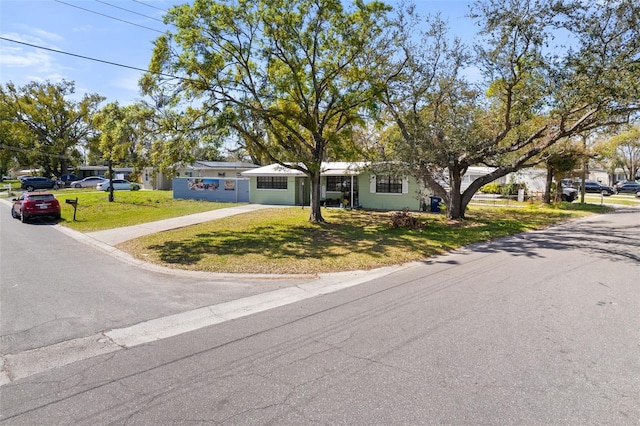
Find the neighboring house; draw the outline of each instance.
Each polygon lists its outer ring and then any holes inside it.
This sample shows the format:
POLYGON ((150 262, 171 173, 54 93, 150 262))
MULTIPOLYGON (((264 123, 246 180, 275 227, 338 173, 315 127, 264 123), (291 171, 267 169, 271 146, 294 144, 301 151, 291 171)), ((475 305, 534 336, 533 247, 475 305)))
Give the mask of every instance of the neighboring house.
POLYGON ((173 179, 173 199, 192 199, 216 202, 249 202, 249 179, 245 178, 227 177, 179 177, 173 179))
MULTIPOLYGON (((177 169, 174 177, 179 178, 205 177, 232 178, 237 178, 241 177, 241 172, 260 167, 254 164, 242 162, 225 162, 197 161, 192 164, 177 169)), ((141 177, 143 187, 146 189, 151 189, 168 190, 173 189, 172 177, 159 171, 155 171, 153 168, 145 168, 141 177)))
MULTIPOLYGON (((105 176, 108 172, 108 166, 88 166, 84 165, 69 169, 69 173, 73 173, 80 179, 91 176, 105 176)), ((133 171, 133 167, 113 167, 114 177, 120 179, 126 179, 133 171)), ((38 170, 20 170, 15 172, 16 177, 29 175, 36 176, 40 176, 42 171, 38 170)))
MULTIPOLYGON (((108 172, 109 169, 108 166, 79 166, 74 169, 74 173, 80 180, 86 177, 95 176, 105 176, 108 172)), ((114 178, 121 179, 128 179, 129 175, 133 172, 133 167, 112 167, 114 178)))
MULTIPOLYGON (((420 185, 414 180, 407 177, 390 175, 389 173, 376 173, 372 167, 360 162, 327 162, 322 164, 321 177, 321 201, 324 205, 333 206, 345 205, 380 210, 401 210, 405 208, 412 210, 420 210, 420 185)), ((279 205, 310 205, 310 181, 303 172, 273 164, 243 172, 242 176, 249 178, 249 197, 251 203, 279 205)))

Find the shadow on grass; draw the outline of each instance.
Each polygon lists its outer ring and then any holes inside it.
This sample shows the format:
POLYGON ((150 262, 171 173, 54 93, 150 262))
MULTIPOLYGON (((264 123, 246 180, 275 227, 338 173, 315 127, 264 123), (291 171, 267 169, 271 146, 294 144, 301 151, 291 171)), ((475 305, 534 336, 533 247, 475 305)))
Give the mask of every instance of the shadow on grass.
POLYGON ((420 230, 392 227, 387 214, 364 212, 348 215, 319 224, 312 225, 305 221, 292 226, 282 227, 268 225, 256 226, 249 231, 240 233, 234 230, 214 229, 208 233, 201 233, 182 240, 171 240, 145 248, 154 251, 161 262, 177 265, 192 265, 201 262, 205 257, 214 256, 229 257, 258 256, 279 261, 321 259, 326 261, 341 260, 347 255, 355 259, 368 259, 373 263, 395 263, 394 258, 402 262, 408 258, 422 259, 469 244, 518 233, 540 225, 533 219, 537 216, 531 212, 526 222, 519 218, 496 218, 491 215, 454 222, 427 215, 419 215, 424 227, 420 230))

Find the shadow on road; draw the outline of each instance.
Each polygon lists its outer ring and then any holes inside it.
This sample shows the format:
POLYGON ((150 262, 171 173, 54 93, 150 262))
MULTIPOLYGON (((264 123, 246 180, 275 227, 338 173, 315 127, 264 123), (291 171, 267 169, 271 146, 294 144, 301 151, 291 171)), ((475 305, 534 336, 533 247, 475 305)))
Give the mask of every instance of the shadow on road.
POLYGON ((503 239, 474 244, 467 247, 467 251, 489 253, 505 252, 515 256, 544 257, 540 250, 575 250, 600 255, 614 261, 632 262, 636 264, 640 263, 640 212, 636 209, 619 209, 614 212, 582 221, 571 222, 540 231, 525 233, 503 239), (631 227, 614 227, 609 217, 612 214, 633 214, 637 219, 631 227))

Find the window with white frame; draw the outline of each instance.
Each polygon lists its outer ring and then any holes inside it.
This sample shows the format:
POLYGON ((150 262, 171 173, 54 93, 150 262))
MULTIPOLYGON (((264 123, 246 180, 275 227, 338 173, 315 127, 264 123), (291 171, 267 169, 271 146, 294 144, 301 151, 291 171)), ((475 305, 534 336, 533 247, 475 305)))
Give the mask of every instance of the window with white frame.
POLYGON ((403 193, 403 181, 402 177, 390 175, 380 175, 376 176, 375 191, 377 193, 403 193))
POLYGON ((287 189, 287 184, 288 180, 287 177, 265 176, 257 176, 257 189, 287 189))

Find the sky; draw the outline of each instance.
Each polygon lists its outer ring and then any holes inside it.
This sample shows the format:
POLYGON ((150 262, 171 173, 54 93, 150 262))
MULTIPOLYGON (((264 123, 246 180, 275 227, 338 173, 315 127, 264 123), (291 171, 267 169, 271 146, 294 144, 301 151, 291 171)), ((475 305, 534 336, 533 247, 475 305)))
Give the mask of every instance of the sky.
MULTIPOLYGON (((162 23, 162 16, 171 6, 186 2, 181 0, 0 0, 0 82, 3 86, 9 82, 21 87, 32 81, 57 83, 63 79, 75 82, 76 96, 81 97, 86 93, 95 93, 106 97, 105 103, 116 101, 125 106, 142 99, 137 83, 143 72, 132 68, 147 69, 151 57, 154 40, 169 28, 162 23), (116 66, 94 60, 104 61, 124 65, 116 66), (76 56, 58 53, 53 50, 65 52, 76 56)), ((440 13, 449 22, 452 33, 464 39, 472 36, 473 24, 465 16, 468 12, 469 0, 413 0, 421 13, 440 13)), ((394 6, 395 0, 386 2, 394 6)))

